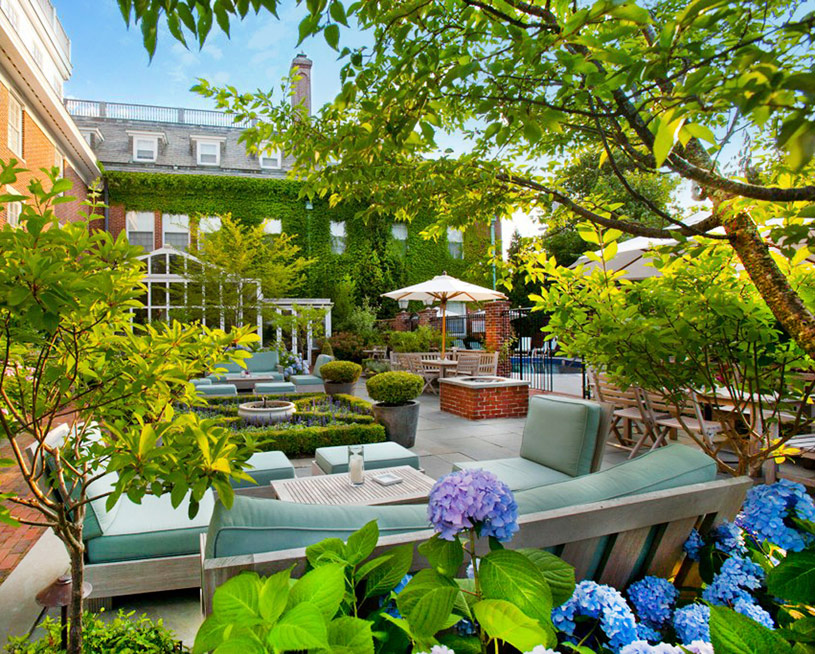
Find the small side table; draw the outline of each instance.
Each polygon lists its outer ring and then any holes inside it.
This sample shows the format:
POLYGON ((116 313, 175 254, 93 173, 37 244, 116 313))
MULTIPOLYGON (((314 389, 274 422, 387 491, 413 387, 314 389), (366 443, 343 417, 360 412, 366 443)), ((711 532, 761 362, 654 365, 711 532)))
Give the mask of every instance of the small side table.
POLYGON ((358 486, 352 486, 347 473, 324 475, 285 480, 276 480, 271 482, 272 489, 278 500, 299 503, 329 505, 376 505, 420 503, 426 501, 436 480, 409 466, 400 466, 391 468, 372 470, 365 470, 365 484, 358 486), (382 487, 372 477, 385 473, 392 473, 403 479, 402 483, 382 487))

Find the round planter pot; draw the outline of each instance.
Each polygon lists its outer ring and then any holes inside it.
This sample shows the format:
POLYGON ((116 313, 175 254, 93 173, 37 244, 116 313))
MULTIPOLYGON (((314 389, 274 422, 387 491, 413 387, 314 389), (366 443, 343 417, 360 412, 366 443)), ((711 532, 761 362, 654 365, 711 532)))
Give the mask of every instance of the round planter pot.
POLYGON ((238 415, 246 424, 253 425, 265 425, 285 421, 290 421, 295 412, 295 405, 291 402, 275 400, 263 400, 239 404, 238 415))
POLYGON ((372 408, 377 422, 385 427, 388 440, 395 442, 407 448, 414 446, 415 442, 419 413, 419 403, 411 400, 408 404, 399 406, 390 406, 379 403, 375 403, 372 408))
POLYGON ((355 382, 343 383, 323 381, 325 390, 328 395, 347 394, 354 395, 355 382))

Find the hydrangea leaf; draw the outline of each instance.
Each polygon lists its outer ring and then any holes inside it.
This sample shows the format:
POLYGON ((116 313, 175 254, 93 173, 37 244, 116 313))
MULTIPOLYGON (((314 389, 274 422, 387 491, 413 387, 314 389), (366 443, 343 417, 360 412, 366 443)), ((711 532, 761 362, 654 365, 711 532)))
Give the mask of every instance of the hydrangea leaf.
POLYGON ((536 566, 548 583, 551 592, 553 605, 558 606, 569 599, 573 594, 576 584, 574 567, 569 564, 562 559, 547 551, 529 548, 529 549, 516 550, 523 554, 536 566))
POLYGON ((479 575, 484 599, 504 599, 511 602, 527 615, 535 618, 545 625, 549 623, 553 606, 551 592, 545 578, 532 561, 523 554, 510 550, 496 550, 483 557, 479 567, 479 575))
POLYGON ((370 621, 348 616, 344 616, 331 621, 328 626, 328 640, 332 654, 374 654, 374 648, 373 635, 371 629, 372 624, 370 621))
POLYGON ((367 575, 365 597, 370 597, 390 591, 397 585, 408 572, 411 566, 413 558, 413 545, 405 544, 391 549, 385 556, 387 561, 371 570, 367 575))
POLYGON ((793 649, 782 637, 751 619, 740 614, 726 607, 714 606, 711 610, 710 625, 711 641, 716 654, 764 654, 770 652, 774 654, 792 654, 793 649))
POLYGON ((523 613, 520 609, 510 602, 498 599, 485 599, 474 605, 474 612, 476 619, 488 635, 492 638, 497 638, 505 641, 523 652, 529 651, 541 644, 548 646, 553 645, 556 639, 554 630, 545 628, 537 621, 523 613))
POLYGON ((789 601, 810 604, 815 603, 815 552, 809 551, 790 552, 784 560, 776 567, 770 570, 767 576, 767 582, 768 592, 772 595, 789 601))
POLYGON ((213 613, 224 623, 237 623, 246 624, 260 620, 259 607, 259 594, 260 584, 259 577, 255 574, 241 574, 230 579, 216 589, 213 598, 213 613))
POLYGON ((449 541, 439 538, 437 533, 431 539, 419 545, 418 550, 439 573, 448 576, 454 576, 462 565, 463 561, 463 548, 460 540, 457 536, 453 541, 449 541))
POLYGON ((337 612, 345 594, 345 566, 337 563, 331 563, 312 570, 299 579, 292 587, 289 596, 289 607, 295 607, 302 603, 308 602, 319 609, 326 620, 330 620, 337 612))
POLYGON ((355 565, 369 557, 372 553, 375 547, 379 537, 379 531, 376 521, 372 520, 349 536, 345 552, 348 562, 355 565))

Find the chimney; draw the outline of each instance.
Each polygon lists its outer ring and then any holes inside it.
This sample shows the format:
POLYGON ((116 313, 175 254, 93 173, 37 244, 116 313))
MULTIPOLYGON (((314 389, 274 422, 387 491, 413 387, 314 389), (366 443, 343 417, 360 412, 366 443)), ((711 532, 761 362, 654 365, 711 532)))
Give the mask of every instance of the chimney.
POLYGON ((299 79, 295 82, 294 91, 292 98, 292 105, 294 108, 301 106, 306 115, 311 115, 311 70, 313 62, 305 54, 301 53, 292 60, 292 73, 299 79))

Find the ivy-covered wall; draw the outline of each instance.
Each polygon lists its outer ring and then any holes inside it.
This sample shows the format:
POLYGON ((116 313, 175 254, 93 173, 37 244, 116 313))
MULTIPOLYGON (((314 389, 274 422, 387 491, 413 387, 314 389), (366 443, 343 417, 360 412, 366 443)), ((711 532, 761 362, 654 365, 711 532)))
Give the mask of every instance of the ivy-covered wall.
POLYGON ((406 253, 391 235, 392 220, 375 218, 364 221, 354 217, 359 207, 346 204, 331 208, 325 200, 314 199, 310 210, 305 199, 299 197, 301 183, 290 180, 248 178, 244 177, 107 171, 105 175, 110 203, 123 205, 125 210, 211 215, 230 212, 236 218, 250 224, 256 224, 266 219, 280 219, 284 232, 295 237, 303 252, 316 260, 309 270, 305 296, 333 297, 333 286, 346 273, 355 278, 358 295, 378 301, 379 294, 408 284, 417 283, 443 272, 478 283, 487 282, 485 263, 489 247, 489 229, 468 229, 464 236, 464 259, 456 259, 450 256, 444 235, 436 241, 424 239, 419 233, 433 221, 433 216, 420 216, 409 224, 406 253), (338 256, 331 252, 330 221, 346 223, 346 251, 338 256))

